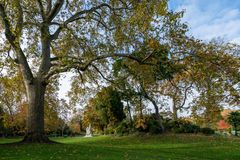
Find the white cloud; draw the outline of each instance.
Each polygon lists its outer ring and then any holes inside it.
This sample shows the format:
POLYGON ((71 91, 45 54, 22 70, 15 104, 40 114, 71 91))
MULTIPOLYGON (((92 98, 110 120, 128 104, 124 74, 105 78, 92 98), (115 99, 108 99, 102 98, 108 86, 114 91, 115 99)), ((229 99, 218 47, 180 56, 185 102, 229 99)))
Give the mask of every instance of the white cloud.
POLYGON ((63 73, 61 74, 59 83, 60 83, 58 94, 58 96, 60 99, 64 99, 68 101, 66 102, 69 102, 69 99, 67 95, 71 88, 71 79, 74 74, 70 72, 66 72, 68 73, 63 73))
POLYGON ((215 0, 207 2, 206 0, 201 1, 199 0, 184 0, 182 4, 178 6, 176 10, 186 10, 185 15, 183 19, 184 22, 187 22, 190 28, 190 33, 196 37, 200 39, 206 40, 210 40, 214 38, 219 38, 217 37, 223 38, 228 41, 236 42, 240 43, 240 10, 231 5, 227 5, 227 3, 221 3, 221 1, 217 1, 215 0))

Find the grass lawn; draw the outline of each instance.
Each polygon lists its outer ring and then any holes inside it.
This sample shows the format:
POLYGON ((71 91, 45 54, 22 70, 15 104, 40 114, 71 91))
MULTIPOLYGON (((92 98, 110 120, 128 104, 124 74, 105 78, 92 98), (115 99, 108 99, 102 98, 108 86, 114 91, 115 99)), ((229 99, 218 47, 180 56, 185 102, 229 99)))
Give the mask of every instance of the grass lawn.
MULTIPOLYGON (((155 160, 240 160, 240 139, 234 138, 222 138, 209 136, 191 135, 159 135, 157 136, 148 136, 138 137, 134 136, 124 137, 118 137, 102 136, 90 138, 82 138, 78 137, 72 138, 54 138, 53 140, 64 144, 28 144, 0 145, 0 159, 11 160, 84 160, 155 160)), ((0 143, 10 143, 19 139, 0 139, 0 143)))

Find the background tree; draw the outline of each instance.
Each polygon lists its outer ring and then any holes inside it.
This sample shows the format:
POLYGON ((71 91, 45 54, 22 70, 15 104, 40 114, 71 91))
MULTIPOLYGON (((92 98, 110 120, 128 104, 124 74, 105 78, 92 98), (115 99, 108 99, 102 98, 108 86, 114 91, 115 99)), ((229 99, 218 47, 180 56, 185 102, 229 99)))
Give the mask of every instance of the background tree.
POLYGON ((70 107, 67 103, 66 100, 62 99, 60 99, 60 101, 59 105, 57 109, 58 109, 58 114, 60 119, 61 119, 60 121, 61 135, 64 136, 64 132, 65 130, 68 126, 70 111, 70 107))
POLYGON ((239 81, 239 70, 236 68, 239 68, 239 53, 235 54, 236 48, 234 45, 226 43, 221 43, 217 41, 212 41, 206 44, 200 44, 199 48, 196 52, 195 56, 189 57, 191 59, 192 63, 189 64, 191 76, 191 80, 195 85, 196 90, 198 95, 193 102, 192 114, 194 118, 198 121, 200 125, 216 128, 218 122, 221 118, 221 111, 225 105, 231 105, 232 107, 236 106, 230 101, 240 96, 238 89, 239 81))
POLYGON ((82 132, 84 128, 83 127, 83 114, 84 110, 80 108, 81 109, 74 109, 73 111, 73 115, 70 121, 70 128, 73 132, 73 134, 81 134, 81 132, 82 132))
POLYGON ((93 119, 88 123, 91 123, 93 127, 96 126, 97 128, 101 128, 104 133, 107 129, 111 130, 112 129, 125 118, 125 114, 123 108, 123 104, 121 101, 118 91, 114 90, 114 88, 110 86, 105 88, 104 88, 99 92, 98 92, 96 96, 91 100, 89 106, 90 104, 95 113, 96 111, 97 119, 95 118, 94 120, 98 120, 94 122, 93 119))
POLYGON ((240 112, 238 111, 234 111, 236 112, 231 112, 228 117, 228 121, 230 125, 231 124, 232 125, 234 130, 235 130, 235 136, 237 136, 238 135, 237 130, 238 132, 238 128, 240 125, 240 112))
MULTIPOLYGON (((145 42, 145 46, 143 46, 143 52, 135 53, 140 55, 144 54, 144 50, 146 50, 146 48, 150 48, 156 54, 148 59, 152 61, 157 61, 158 66, 140 65, 136 63, 132 62, 132 63, 127 59, 120 59, 116 62, 115 67, 116 77, 117 78, 125 82, 131 80, 133 86, 139 86, 133 89, 135 96, 139 96, 140 99, 144 99, 148 101, 153 105, 155 112, 155 117, 159 122, 160 127, 164 130, 160 114, 159 107, 157 100, 159 97, 159 89, 163 82, 170 80, 179 72, 183 69, 179 63, 174 60, 174 58, 168 58, 169 55, 174 55, 174 50, 172 54, 169 48, 168 50, 168 44, 160 45, 159 42, 153 39, 149 39, 151 40, 145 42)), ((142 109, 139 110, 142 111, 142 109)))
POLYGON ((10 72, 8 76, 10 77, 4 77, 4 76, 0 78, 0 86, 1 90, 0 95, 0 103, 4 112, 2 116, 5 128, 5 135, 9 135, 7 134, 14 135, 19 134, 23 135, 25 131, 25 126, 24 122, 26 122, 24 117, 21 116, 25 114, 26 108, 26 97, 24 93, 24 87, 20 80, 22 80, 19 71, 14 70, 17 72, 14 74, 10 72))
POLYGON ((172 109, 172 114, 171 116, 174 121, 178 120, 179 116, 179 112, 189 111, 189 106, 185 103, 188 101, 190 101, 191 96, 193 93, 192 94, 193 88, 193 83, 188 81, 188 75, 186 71, 185 73, 181 73, 177 75, 170 81, 166 81, 162 86, 159 92, 163 95, 167 96, 172 102, 171 111, 172 109))

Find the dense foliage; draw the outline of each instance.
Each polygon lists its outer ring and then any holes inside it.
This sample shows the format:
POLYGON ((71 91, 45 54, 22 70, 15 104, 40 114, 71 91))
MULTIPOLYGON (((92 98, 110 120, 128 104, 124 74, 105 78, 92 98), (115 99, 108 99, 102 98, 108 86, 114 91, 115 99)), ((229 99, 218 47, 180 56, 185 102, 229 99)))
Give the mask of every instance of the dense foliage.
POLYGON ((238 111, 234 111, 236 112, 231 112, 228 117, 228 119, 229 125, 230 123, 235 131, 235 135, 237 136, 238 135, 237 131, 239 130, 240 124, 240 112, 238 111))

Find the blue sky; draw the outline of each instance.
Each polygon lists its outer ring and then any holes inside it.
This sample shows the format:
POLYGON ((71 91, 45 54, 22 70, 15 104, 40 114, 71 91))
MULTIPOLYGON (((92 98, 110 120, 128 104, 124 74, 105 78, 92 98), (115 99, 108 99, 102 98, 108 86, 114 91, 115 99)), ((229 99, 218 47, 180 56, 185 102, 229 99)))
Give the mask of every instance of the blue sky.
POLYGON ((205 40, 210 40, 214 38, 218 38, 219 37, 224 39, 224 40, 233 42, 240 43, 240 0, 170 0, 169 4, 169 8, 176 11, 185 10, 185 14, 183 18, 183 21, 188 23, 190 29, 190 33, 196 37, 205 40))

